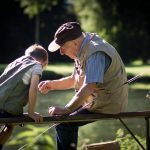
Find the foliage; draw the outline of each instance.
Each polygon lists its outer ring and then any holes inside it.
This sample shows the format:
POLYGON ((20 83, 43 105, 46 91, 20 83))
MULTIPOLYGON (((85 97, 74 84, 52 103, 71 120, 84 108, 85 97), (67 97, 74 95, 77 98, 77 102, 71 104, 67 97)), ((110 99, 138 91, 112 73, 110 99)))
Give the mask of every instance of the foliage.
POLYGON ((40 23, 41 25, 40 21, 41 23, 40 18, 40 13, 44 11, 44 10, 48 10, 50 11, 52 7, 52 6, 57 4, 57 0, 50 0, 52 1, 46 0, 17 0, 20 1, 21 8, 22 6, 24 9, 24 13, 28 15, 30 19, 31 18, 35 16, 36 16, 35 31, 35 40, 38 44, 40 40, 39 37, 40 39, 40 23))
POLYGON ((32 17, 37 15, 45 10, 49 10, 50 11, 52 6, 57 4, 57 0, 18 0, 16 1, 20 1, 21 8, 22 6, 24 9, 24 13, 27 14, 31 19, 32 17))
POLYGON ((150 47, 149 40, 150 42, 149 31, 149 21, 150 14, 148 13, 148 9, 150 5, 148 1, 137 0, 137 2, 132 1, 128 0, 124 1, 116 0, 93 0, 92 2, 87 0, 73 1, 70 0, 74 6, 75 12, 77 15, 81 23, 83 28, 85 31, 96 32, 104 38, 109 42, 116 47, 116 48, 120 53, 122 57, 125 62, 129 62, 134 60, 140 57, 145 64, 148 60, 148 57, 150 53, 149 49, 150 47))
POLYGON ((46 127, 36 127, 32 125, 27 125, 26 128, 26 130, 22 132, 20 132, 16 135, 15 139, 12 140, 7 144, 12 145, 23 145, 23 148, 31 150, 38 150, 42 149, 47 150, 53 150, 55 147, 54 141, 52 137, 46 132, 44 132, 48 130, 47 129, 46 127))
POLYGON ((83 0, 79 1, 70 1, 73 3, 75 11, 76 14, 77 12, 78 18, 79 19, 82 26, 83 30, 90 32, 96 32, 98 33, 106 39, 110 41, 109 36, 107 36, 105 25, 106 25, 106 21, 107 20, 103 19, 103 8, 99 4, 97 0, 93 0, 91 4, 91 1, 83 0))
MULTIPOLYGON (((141 149, 137 142, 134 140, 130 134, 127 134, 125 135, 123 130, 122 129, 118 129, 118 131, 116 133, 116 141, 118 141, 120 145, 121 149, 122 150, 140 150, 141 149)), ((147 143, 145 143, 145 139, 142 138, 136 135, 136 137, 140 142, 143 146, 144 145, 147 143)))

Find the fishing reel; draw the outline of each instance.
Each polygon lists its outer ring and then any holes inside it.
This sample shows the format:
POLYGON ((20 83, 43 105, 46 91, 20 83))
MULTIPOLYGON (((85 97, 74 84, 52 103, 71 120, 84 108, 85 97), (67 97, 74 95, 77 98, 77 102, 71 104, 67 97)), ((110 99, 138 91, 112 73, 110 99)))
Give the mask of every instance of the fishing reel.
POLYGON ((150 100, 150 91, 149 91, 146 96, 146 98, 150 100))

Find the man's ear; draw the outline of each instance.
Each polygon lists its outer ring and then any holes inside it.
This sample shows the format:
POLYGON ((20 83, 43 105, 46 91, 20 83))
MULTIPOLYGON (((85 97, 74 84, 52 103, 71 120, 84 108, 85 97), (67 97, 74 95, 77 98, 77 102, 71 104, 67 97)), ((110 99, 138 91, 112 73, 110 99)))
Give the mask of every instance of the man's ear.
POLYGON ((77 46, 78 44, 76 40, 73 40, 74 45, 77 46))

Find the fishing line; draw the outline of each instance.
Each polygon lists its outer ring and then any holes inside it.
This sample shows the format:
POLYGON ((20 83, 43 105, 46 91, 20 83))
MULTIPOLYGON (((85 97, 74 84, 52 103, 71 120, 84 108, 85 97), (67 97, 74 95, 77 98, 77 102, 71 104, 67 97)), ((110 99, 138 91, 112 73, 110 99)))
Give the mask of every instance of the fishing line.
MULTIPOLYGON (((35 137, 33 141, 29 144, 26 144, 19 148, 18 150, 24 150, 28 148, 34 143, 38 140, 38 138, 44 134, 44 133, 53 128, 60 124, 61 123, 56 123, 50 126, 45 130, 37 136, 35 137)), ((121 87, 134 81, 143 76, 143 74, 148 73, 146 72, 150 71, 150 69, 147 70, 139 74, 128 80, 122 85, 117 88, 117 89, 121 87)), ((73 115, 85 108, 90 105, 93 104, 94 100, 92 100, 92 101, 83 106, 71 114, 69 115, 73 115)))
POLYGON ((37 136, 33 139, 35 140, 31 140, 33 141, 29 144, 26 144, 19 148, 18 150, 24 150, 28 148, 38 140, 38 138, 50 129, 57 126, 59 123, 56 123, 50 126, 45 130, 37 136))
POLYGON ((112 90, 111 93, 115 92, 116 90, 127 84, 129 84, 143 76, 144 74, 150 71, 150 69, 147 69, 147 70, 137 75, 126 81, 126 82, 119 86, 115 89, 112 90))
MULTIPOLYGON (((26 150, 28 148, 39 139, 39 137, 43 135, 44 133, 53 128, 60 124, 61 123, 56 123, 50 126, 45 130, 34 138, 34 139, 30 144, 26 144, 19 148, 18 150, 26 150)), ((90 102, 80 108, 71 114, 69 115, 73 115, 78 112, 90 105, 94 102, 94 100, 90 102)))
POLYGON ((147 70, 135 76, 127 81, 126 83, 130 83, 134 81, 143 76, 143 74, 148 73, 146 72, 150 71, 150 69, 147 70))

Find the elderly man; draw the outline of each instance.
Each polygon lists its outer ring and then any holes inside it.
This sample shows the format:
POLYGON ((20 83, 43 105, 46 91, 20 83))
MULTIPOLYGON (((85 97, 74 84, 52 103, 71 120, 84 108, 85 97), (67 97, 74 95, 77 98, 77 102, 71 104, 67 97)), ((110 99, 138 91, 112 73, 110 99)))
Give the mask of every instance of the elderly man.
MULTIPOLYGON (((113 46, 108 43, 103 39, 94 33, 90 33, 82 32, 80 25, 76 22, 67 22, 59 27, 55 34, 54 39, 48 47, 49 51, 53 52, 59 49, 61 54, 68 56, 75 61, 74 70, 71 76, 65 77, 58 80, 52 80, 42 81, 39 85, 39 89, 42 93, 46 93, 51 90, 57 90, 75 88, 76 92, 72 99, 68 103, 65 107, 49 107, 49 113, 51 116, 56 115, 62 115, 69 114, 80 108, 84 108, 76 112, 81 114, 98 113, 104 113, 113 114, 118 113, 122 111, 126 108, 128 100, 128 88, 126 84, 127 78, 124 65, 118 53, 113 46)), ((58 150, 68 150, 77 149, 78 127, 85 124, 81 122, 79 123, 65 123, 61 124, 56 127, 57 135, 57 146, 58 150)))

